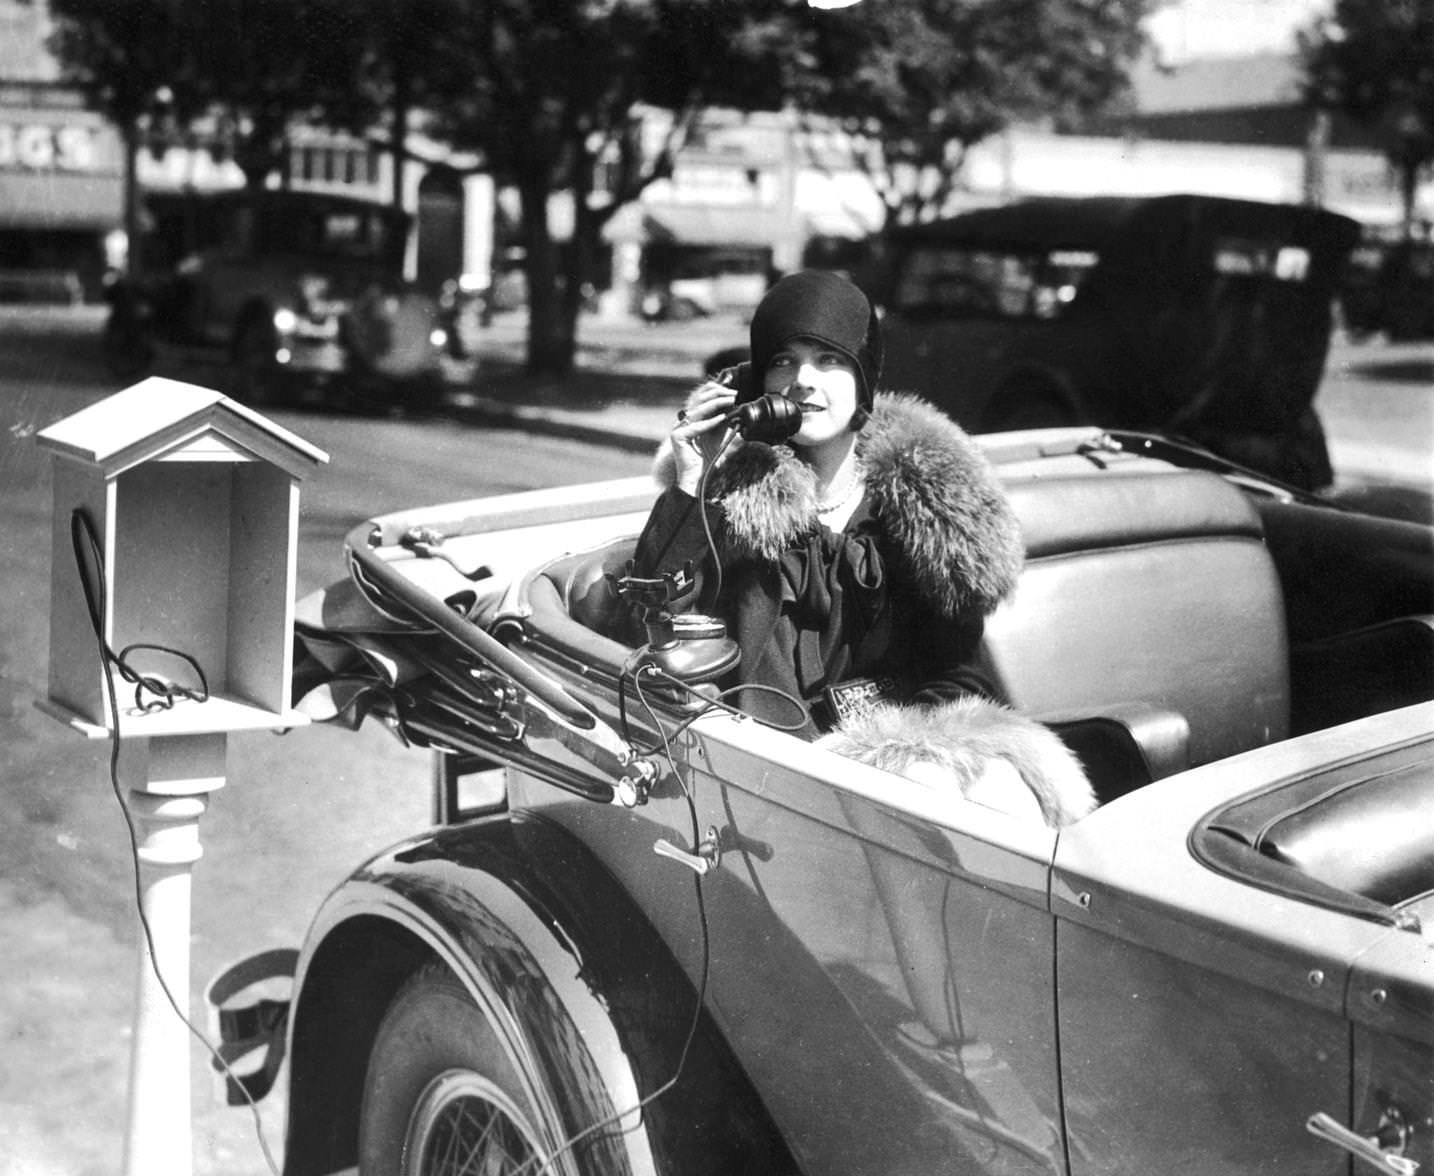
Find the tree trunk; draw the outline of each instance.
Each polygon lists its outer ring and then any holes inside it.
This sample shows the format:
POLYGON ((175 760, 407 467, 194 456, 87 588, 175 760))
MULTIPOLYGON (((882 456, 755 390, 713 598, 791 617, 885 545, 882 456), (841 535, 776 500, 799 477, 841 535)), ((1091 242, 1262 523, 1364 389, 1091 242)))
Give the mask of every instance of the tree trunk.
POLYGON ((400 210, 404 209, 406 147, 410 109, 408 61, 395 45, 391 51, 391 58, 394 62, 394 88, 392 100, 392 128, 393 142, 392 161, 393 167, 391 197, 393 207, 400 210))
POLYGON ((123 125, 122 133, 124 157, 122 208, 123 221, 126 238, 126 269, 130 277, 139 277, 143 267, 138 169, 138 154, 141 149, 139 128, 134 120, 130 120, 123 125))
POLYGON ((1419 183, 1420 164, 1404 158, 1398 164, 1398 175, 1402 208, 1402 237, 1405 242, 1412 241, 1414 234, 1416 201, 1419 183))
POLYGON ((564 378, 573 370, 576 345, 576 316, 566 312, 566 299, 560 295, 560 270, 557 244, 552 237, 548 216, 548 187, 544 182, 519 185, 529 312, 526 369, 530 375, 564 378))

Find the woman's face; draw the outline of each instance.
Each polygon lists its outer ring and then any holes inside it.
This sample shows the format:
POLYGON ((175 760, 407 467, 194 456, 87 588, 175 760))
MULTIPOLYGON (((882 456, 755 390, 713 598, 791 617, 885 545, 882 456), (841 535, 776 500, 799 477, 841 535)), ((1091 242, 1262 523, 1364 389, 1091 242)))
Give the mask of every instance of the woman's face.
POLYGON ((859 381, 856 365, 849 357, 831 347, 813 340, 798 338, 788 342, 774 354, 764 374, 764 393, 782 395, 810 409, 804 414, 802 428, 790 439, 795 445, 813 446, 848 433, 858 407, 859 381))

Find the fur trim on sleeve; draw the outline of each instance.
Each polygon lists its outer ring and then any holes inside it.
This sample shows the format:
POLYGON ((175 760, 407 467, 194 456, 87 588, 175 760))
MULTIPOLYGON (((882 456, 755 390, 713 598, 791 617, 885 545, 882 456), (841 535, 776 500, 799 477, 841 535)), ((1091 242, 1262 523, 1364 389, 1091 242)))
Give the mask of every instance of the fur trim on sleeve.
MULTIPOLYGON (((733 439, 708 477, 707 498, 721 501, 725 513, 729 540, 736 555, 776 561, 782 552, 817 526, 815 473, 787 446, 748 441, 740 436, 733 439)), ((660 491, 676 484, 676 464, 669 437, 660 444, 652 466, 653 480, 660 491)), ((690 408, 696 396, 696 389, 687 400, 690 408)))
MULTIPOLYGON (((1025 555, 1018 521, 986 458, 963 430, 931 404, 907 394, 880 394, 857 446, 874 512, 918 590, 940 616, 954 617, 973 610, 986 616, 1014 589, 1025 555)), ((708 497, 721 500, 735 550, 771 561, 817 526, 815 478, 787 445, 772 446, 739 438, 730 445, 708 482, 708 497)), ((668 440, 663 442, 654 460, 653 476, 660 489, 675 483, 675 463, 668 440)))
POLYGON ((984 455, 964 431, 933 405, 905 393, 879 396, 872 419, 862 434, 860 453, 877 517, 909 563, 909 569, 920 589, 945 615, 954 616, 970 608, 987 615, 1014 589, 1024 558, 1024 545, 1015 513, 984 455))
POLYGON ((979 779, 986 763, 1002 759, 1012 766, 1034 795, 1046 824, 1055 829, 1076 821, 1098 807, 1095 795, 1078 760, 1052 731, 1037 722, 989 700, 969 697, 930 707, 881 705, 823 737, 818 744, 836 753, 891 772, 916 778, 912 765, 936 765, 965 796, 979 779))

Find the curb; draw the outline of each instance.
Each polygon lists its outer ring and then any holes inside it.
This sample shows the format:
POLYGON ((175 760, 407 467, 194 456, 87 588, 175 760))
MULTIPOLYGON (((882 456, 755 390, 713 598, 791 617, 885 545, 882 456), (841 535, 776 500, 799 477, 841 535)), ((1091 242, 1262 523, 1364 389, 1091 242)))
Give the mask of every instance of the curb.
POLYGON ((660 440, 637 426, 624 426, 613 423, 602 424, 569 419, 544 410, 502 402, 465 393, 449 397, 448 408, 461 414, 467 420, 497 428, 507 428, 559 438, 609 446, 631 452, 647 454, 654 451, 660 440))

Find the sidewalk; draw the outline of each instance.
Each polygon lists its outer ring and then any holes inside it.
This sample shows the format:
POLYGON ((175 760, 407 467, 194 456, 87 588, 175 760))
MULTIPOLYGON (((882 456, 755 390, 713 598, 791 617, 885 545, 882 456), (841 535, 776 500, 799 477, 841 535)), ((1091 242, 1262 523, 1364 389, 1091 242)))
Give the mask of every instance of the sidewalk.
MULTIPOLYGON (((448 411, 472 423, 515 429, 607 445, 635 452, 650 453, 673 425, 675 411, 696 379, 666 381, 661 396, 601 399, 576 393, 560 396, 516 395, 488 386, 479 378, 469 387, 459 387, 447 394, 448 411)), ((589 384, 581 375, 572 379, 573 386, 589 384)))
POLYGON ((521 315, 501 316, 472 341, 478 358, 455 363, 450 370, 449 406, 474 422, 538 431, 648 453, 669 432, 676 411, 702 374, 703 361, 718 350, 746 343, 746 324, 734 319, 707 319, 689 323, 647 324, 637 321, 583 321, 575 370, 564 382, 535 380, 522 372, 525 324, 521 315))
MULTIPOLYGON (((636 319, 582 318, 574 373, 563 382, 535 380, 524 373, 526 315, 512 312, 465 333, 471 358, 445 361, 448 414, 460 420, 542 432, 648 453, 667 432, 676 411, 701 375, 704 360, 720 349, 746 344, 746 323, 732 315, 682 323, 648 324, 636 319)), ((107 308, 99 305, 68 307, 31 304, 0 304, 0 378, 37 391, 49 387, 64 391, 109 387, 114 381, 104 369, 98 345, 107 308)), ((190 357, 183 368, 163 373, 212 387, 223 387, 223 363, 206 364, 190 357)))

